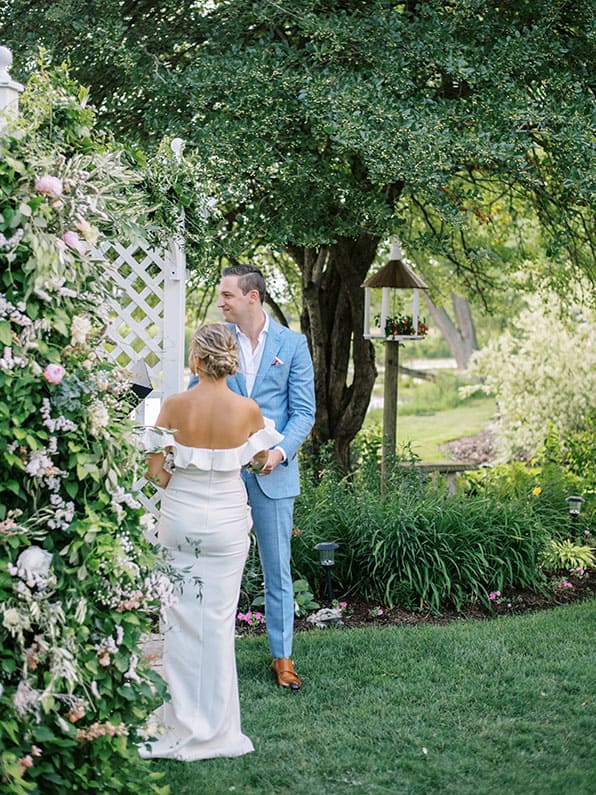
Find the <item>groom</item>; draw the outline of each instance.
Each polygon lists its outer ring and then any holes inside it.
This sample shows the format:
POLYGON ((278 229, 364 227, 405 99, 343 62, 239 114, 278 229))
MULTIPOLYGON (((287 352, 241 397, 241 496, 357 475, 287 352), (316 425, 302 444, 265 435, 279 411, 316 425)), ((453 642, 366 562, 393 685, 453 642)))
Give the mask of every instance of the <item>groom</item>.
POLYGON ((264 416, 274 420, 276 429, 284 435, 281 445, 269 451, 267 462, 260 474, 246 473, 245 479, 265 582, 265 612, 269 643, 273 659, 271 667, 279 686, 297 690, 303 685, 291 661, 294 614, 294 597, 290 565, 294 499, 300 492, 297 452, 313 425, 315 409, 313 366, 305 337, 272 320, 264 311, 265 281, 260 271, 251 265, 238 265, 223 269, 218 304, 226 321, 233 325, 240 351, 240 368, 237 374, 228 378, 230 388, 240 394, 251 397, 257 402, 264 416))

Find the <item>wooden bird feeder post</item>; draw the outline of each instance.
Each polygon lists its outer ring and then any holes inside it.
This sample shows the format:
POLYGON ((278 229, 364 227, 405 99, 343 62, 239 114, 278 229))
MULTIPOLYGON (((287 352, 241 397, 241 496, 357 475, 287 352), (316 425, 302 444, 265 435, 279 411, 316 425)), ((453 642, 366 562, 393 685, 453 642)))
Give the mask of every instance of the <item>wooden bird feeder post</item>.
POLYGON ((428 328, 419 318, 419 289, 429 289, 423 279, 411 269, 405 261, 398 241, 395 237, 391 246, 389 261, 383 268, 372 276, 362 285, 365 290, 364 333, 365 339, 382 339, 385 343, 385 358, 381 481, 382 494, 385 492, 391 467, 395 459, 397 435, 398 379, 399 365, 399 341, 424 339, 428 328), (381 310, 375 330, 371 331, 371 290, 376 288, 382 289, 381 310), (399 314, 397 310, 398 304, 397 290, 412 290, 411 314, 399 314))

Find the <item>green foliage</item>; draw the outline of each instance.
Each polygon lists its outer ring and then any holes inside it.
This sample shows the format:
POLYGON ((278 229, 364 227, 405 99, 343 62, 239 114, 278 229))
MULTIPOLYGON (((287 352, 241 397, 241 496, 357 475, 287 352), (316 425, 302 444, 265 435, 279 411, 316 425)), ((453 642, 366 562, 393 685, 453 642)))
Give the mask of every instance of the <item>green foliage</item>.
POLYGON ((549 570, 554 570, 575 568, 586 569, 594 567, 596 561, 595 550, 589 546, 575 543, 568 539, 561 541, 551 539, 546 546, 542 558, 544 567, 549 570))
POLYGON ((400 403, 398 413, 402 416, 439 412, 460 407, 475 400, 482 399, 482 395, 476 392, 462 398, 459 390, 465 385, 470 383, 470 379, 453 373, 439 372, 433 382, 425 381, 412 388, 402 376, 402 382, 406 381, 402 386, 401 382, 399 388, 400 403))
POLYGON ((293 580, 294 602, 294 611, 296 616, 301 617, 307 615, 310 611, 318 609, 320 605, 314 598, 309 584, 305 579, 293 580))
POLYGON ((417 607, 439 612, 442 605, 452 604, 458 607, 477 598, 487 603, 489 591, 496 587, 540 587, 544 580, 539 565, 539 555, 548 536, 537 519, 513 501, 504 502, 488 496, 448 497, 428 485, 414 470, 403 475, 397 473, 384 499, 380 498, 374 467, 365 465, 352 479, 341 480, 332 473, 326 474, 319 484, 307 483, 297 503, 296 524, 300 533, 295 539, 293 557, 295 569, 314 583, 321 576, 313 548, 320 540, 332 540, 339 544, 333 575, 342 593, 356 592, 372 600, 408 608, 417 607))
POLYGON ((3 793, 164 792, 140 760, 135 746, 144 739, 146 720, 165 695, 165 684, 140 655, 141 641, 174 593, 166 562, 155 556, 143 534, 144 511, 132 491, 140 461, 131 440, 129 375, 109 362, 102 346, 110 284, 108 266, 91 256, 91 250, 119 230, 143 226, 152 203, 138 188, 139 177, 127 169, 123 156, 95 136, 85 94, 71 82, 65 70, 41 70, 23 95, 23 116, 0 136, 0 530, 0 751, 3 793))
POLYGON ((569 432, 565 437, 564 445, 557 439, 557 446, 568 470, 582 480, 585 489, 596 494, 596 457, 594 453, 594 441, 596 437, 596 409, 591 409, 584 418, 583 427, 573 432, 569 432))
MULTIPOLYGON (((544 242, 550 260, 543 277, 562 287, 569 277, 565 263, 570 257, 594 277, 590 246, 590 207, 594 200, 594 176, 585 167, 591 156, 594 101, 590 79, 592 53, 590 4, 572 5, 555 0, 488 5, 480 0, 449 5, 440 0, 401 5, 387 0, 336 2, 325 0, 295 0, 290 10, 280 3, 167 1, 150 7, 124 8, 118 0, 96 3, 62 0, 41 16, 27 0, 6 0, 0 28, 5 43, 14 49, 16 72, 28 69, 34 48, 43 44, 58 58, 68 57, 80 81, 89 86, 110 128, 134 140, 160 141, 164 134, 192 140, 219 189, 225 216, 223 249, 233 256, 261 239, 277 248, 288 243, 314 247, 365 231, 384 237, 399 225, 413 252, 440 257, 448 252, 459 267, 464 287, 472 289, 488 274, 497 281, 515 250, 519 265, 527 255, 526 239, 539 240, 539 226, 551 230, 544 242), (402 197, 397 220, 393 206, 402 197)), ((213 240, 216 257, 222 253, 222 237, 213 240)))
MULTIPOLYGON (((578 302, 570 308, 551 294, 547 303, 535 296, 528 297, 528 308, 512 320, 511 327, 475 355, 469 373, 483 379, 482 391, 496 395, 499 407, 499 421, 497 431, 497 444, 501 455, 506 461, 521 456, 527 459, 539 451, 549 431, 556 430, 564 449, 567 436, 579 438, 593 425, 593 396, 596 392, 596 319, 593 312, 578 302)), ((580 462, 587 456, 580 443, 575 454, 580 462)))

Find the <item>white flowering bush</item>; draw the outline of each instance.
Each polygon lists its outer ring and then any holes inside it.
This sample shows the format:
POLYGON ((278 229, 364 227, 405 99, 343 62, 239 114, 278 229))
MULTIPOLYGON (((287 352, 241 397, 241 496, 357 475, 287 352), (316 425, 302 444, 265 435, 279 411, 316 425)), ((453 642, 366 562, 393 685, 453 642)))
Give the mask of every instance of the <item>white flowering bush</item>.
POLYGON ((142 635, 151 630, 159 613, 175 596, 167 570, 143 537, 144 513, 132 491, 138 453, 131 443, 127 375, 103 358, 101 340, 106 318, 107 265, 91 257, 92 246, 123 228, 140 224, 151 199, 143 195, 138 176, 93 131, 93 112, 85 105, 85 95, 62 70, 37 74, 23 97, 21 118, 15 127, 0 134, 0 787, 2 793, 129 792, 164 792, 137 753, 135 745, 144 739, 148 715, 164 698, 165 686, 139 653, 142 635))
POLYGON ((548 435, 554 431, 564 447, 567 440, 587 430, 596 392, 596 318, 592 310, 571 311, 556 295, 550 295, 547 302, 535 296, 528 298, 528 307, 511 321, 511 327, 474 355, 469 373, 481 377, 483 391, 496 395, 498 408, 497 445, 501 459, 508 460, 531 455, 540 449, 548 435))

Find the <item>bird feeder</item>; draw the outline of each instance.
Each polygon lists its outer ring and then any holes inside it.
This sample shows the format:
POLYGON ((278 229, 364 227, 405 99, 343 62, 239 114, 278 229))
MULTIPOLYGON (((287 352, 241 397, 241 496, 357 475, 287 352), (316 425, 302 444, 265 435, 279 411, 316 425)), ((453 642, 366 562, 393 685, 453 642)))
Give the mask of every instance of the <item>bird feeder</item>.
POLYGON ((397 405, 399 362, 399 341, 424 339, 428 327, 419 319, 419 289, 428 289, 423 279, 404 262, 402 252, 398 241, 395 237, 391 245, 389 262, 362 285, 365 289, 364 335, 365 339, 382 339, 385 343, 385 360, 383 414, 383 430, 381 480, 381 490, 385 491, 390 470, 395 458, 397 435, 397 405), (370 325, 371 315, 371 290, 379 287, 382 291, 381 311, 378 325, 379 331, 371 331, 370 325), (412 290, 411 315, 398 314, 399 301, 396 290, 412 290))
POLYGON ((399 241, 395 238, 391 244, 390 258, 386 265, 363 284, 365 291, 364 334, 365 339, 382 339, 387 341, 414 340, 424 339, 428 327, 419 319, 420 307, 419 289, 429 289, 421 276, 415 273, 404 260, 399 241), (371 291, 374 287, 382 290, 380 320, 374 331, 370 329, 371 315, 371 291), (411 314, 398 314, 399 300, 397 290, 412 290, 411 314))

